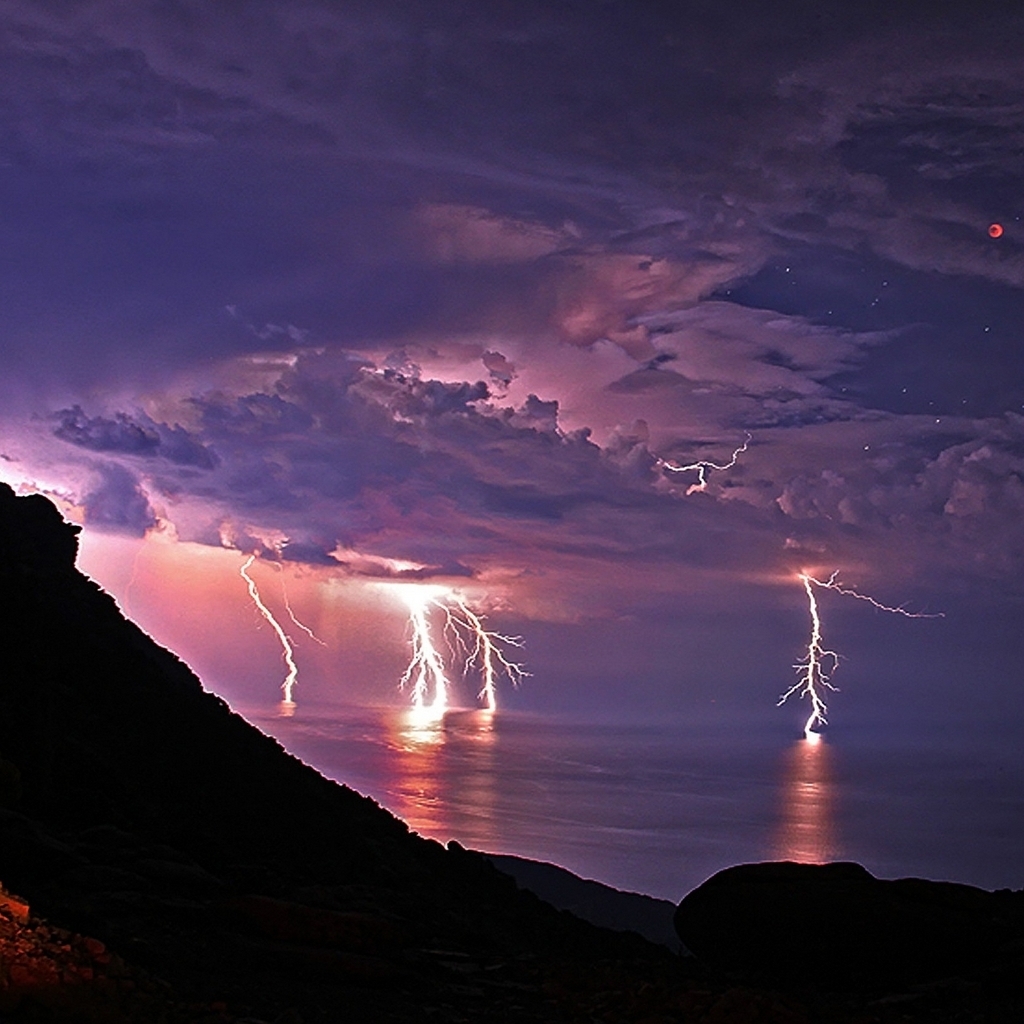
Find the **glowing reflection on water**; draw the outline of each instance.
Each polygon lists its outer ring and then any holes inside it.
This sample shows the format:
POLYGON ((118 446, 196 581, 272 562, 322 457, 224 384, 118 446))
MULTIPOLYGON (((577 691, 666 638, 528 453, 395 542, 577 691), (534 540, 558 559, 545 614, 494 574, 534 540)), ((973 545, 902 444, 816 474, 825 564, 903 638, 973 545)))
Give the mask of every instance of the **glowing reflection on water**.
POLYGON ((773 855, 776 859, 807 863, 822 863, 836 858, 837 852, 833 824, 833 786, 831 776, 829 747, 818 735, 813 740, 806 738, 799 741, 785 753, 781 821, 773 855))
POLYGON ((494 713, 487 710, 449 712, 440 718, 425 718, 412 709, 387 717, 387 747, 391 755, 388 770, 387 790, 390 796, 389 805, 417 833, 442 840, 455 836, 475 846, 486 848, 497 838, 495 815, 495 790, 496 782, 494 713))
POLYGON ((405 709, 318 709, 302 702, 293 717, 275 717, 276 705, 245 712, 301 759, 408 819, 416 830, 440 840, 456 839, 465 846, 560 863, 580 875, 675 901, 726 865, 784 856, 797 860, 854 859, 881 877, 921 876, 951 878, 990 888, 1021 887, 1020 808, 1024 799, 1024 762, 1018 737, 964 731, 958 746, 930 732, 884 736, 846 731, 841 744, 832 736, 812 748, 774 733, 766 739, 745 723, 699 721, 652 726, 586 724, 501 710, 492 718, 482 711, 450 711, 440 725, 416 727, 405 709))

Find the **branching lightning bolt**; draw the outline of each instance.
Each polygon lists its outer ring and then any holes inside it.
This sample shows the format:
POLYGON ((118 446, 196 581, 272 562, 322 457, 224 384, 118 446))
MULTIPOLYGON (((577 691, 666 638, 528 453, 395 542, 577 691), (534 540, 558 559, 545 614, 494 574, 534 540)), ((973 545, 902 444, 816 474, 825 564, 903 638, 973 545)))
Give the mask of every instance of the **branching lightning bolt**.
POLYGON ((411 696, 414 710, 420 715, 433 719, 440 719, 447 709, 449 681, 447 677, 443 658, 433 642, 428 615, 429 608, 436 603, 436 598, 430 590, 415 588, 407 588, 403 595, 409 608, 411 634, 412 657, 398 685, 403 689, 412 681, 411 696), (428 704, 428 697, 432 687, 433 699, 428 704))
POLYGON ((270 625, 281 644, 284 660, 288 670, 282 686, 283 696, 282 709, 286 714, 294 710, 293 692, 298 676, 298 668, 294 659, 294 649, 291 639, 262 600, 255 582, 248 572, 258 557, 254 554, 249 556, 240 569, 240 574, 247 584, 249 594, 259 612, 270 625))
POLYGON ((322 646, 326 647, 328 645, 316 635, 311 628, 307 626, 297 618, 290 604, 289 598, 283 575, 281 576, 281 587, 284 606, 291 621, 314 641, 322 646))
POLYGON ((798 679, 778 700, 779 707, 795 694, 810 700, 811 711, 804 728, 804 734, 808 741, 815 741, 819 735, 814 727, 827 724, 827 707, 824 697, 824 690, 836 690, 830 681, 830 676, 838 665, 839 656, 836 652, 825 649, 822 645, 821 623, 818 606, 812 583, 823 584, 803 572, 799 576, 808 598, 812 628, 806 656, 794 666, 798 673, 798 679), (830 661, 829 670, 825 670, 825 664, 830 661))
POLYGON ((712 470, 724 471, 733 468, 736 464, 740 455, 747 450, 752 439, 752 435, 748 431, 743 444, 734 450, 730 459, 727 463, 719 464, 706 460, 702 460, 682 466, 665 461, 661 463, 666 470, 674 473, 697 472, 698 476, 697 482, 689 486, 685 492, 687 496, 699 492, 705 491, 707 486, 707 471, 712 470))
POLYGON ((818 742, 821 737, 817 727, 827 724, 827 707, 824 692, 837 689, 831 682, 831 677, 838 666, 840 658, 838 653, 823 647, 821 619, 817 600, 814 590, 815 586, 867 602, 879 610, 915 619, 944 617, 942 613, 913 613, 900 606, 888 606, 851 588, 843 587, 838 581, 838 569, 824 581, 804 572, 797 574, 807 595, 811 624, 811 632, 805 656, 793 666, 798 674, 797 681, 783 693, 778 702, 779 707, 794 695, 810 701, 810 713, 804 727, 804 734, 808 742, 818 742))
POLYGON ((474 613, 468 606, 464 598, 456 594, 451 597, 459 613, 457 621, 466 628, 475 643, 466 660, 466 669, 477 666, 482 676, 482 687, 478 696, 492 712, 496 707, 495 678, 499 672, 505 674, 515 687, 528 675, 520 665, 507 659, 499 646, 504 644, 519 648, 523 645, 522 638, 496 633, 486 629, 482 617, 474 613))
POLYGON ((418 715, 434 720, 442 718, 448 707, 450 681, 444 657, 433 639, 429 612, 437 609, 444 617, 444 636, 453 659, 460 658, 463 663, 463 676, 473 669, 480 673, 482 683, 479 698, 489 710, 496 710, 496 685, 499 675, 505 675, 515 687, 529 674, 520 665, 510 660, 501 649, 506 646, 522 647, 522 639, 487 630, 483 616, 473 611, 463 596, 442 587, 402 586, 402 597, 409 609, 412 656, 399 684, 403 689, 410 684, 413 709, 418 715))

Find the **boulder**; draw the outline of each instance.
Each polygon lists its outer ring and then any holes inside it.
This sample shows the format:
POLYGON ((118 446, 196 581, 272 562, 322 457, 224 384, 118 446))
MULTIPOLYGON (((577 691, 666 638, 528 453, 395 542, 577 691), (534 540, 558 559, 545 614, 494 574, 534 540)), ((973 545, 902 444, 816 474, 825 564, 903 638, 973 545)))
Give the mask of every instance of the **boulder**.
POLYGON ((674 921, 680 939, 700 960, 719 969, 786 984, 883 987, 932 980, 972 971, 1005 958, 1024 933, 1024 893, 993 893, 963 884, 915 879, 881 880, 856 863, 813 865, 784 862, 743 865, 722 870, 686 896, 677 908, 674 921))

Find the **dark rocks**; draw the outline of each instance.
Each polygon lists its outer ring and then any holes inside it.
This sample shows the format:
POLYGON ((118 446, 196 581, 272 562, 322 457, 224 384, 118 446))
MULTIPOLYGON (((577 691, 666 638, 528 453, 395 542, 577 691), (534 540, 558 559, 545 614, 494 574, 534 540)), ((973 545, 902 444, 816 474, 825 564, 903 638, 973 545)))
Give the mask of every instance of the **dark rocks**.
POLYGON ((557 908, 567 910, 579 917, 605 928, 635 932, 674 951, 678 951, 679 943, 672 924, 675 906, 672 902, 632 892, 624 892, 598 882, 582 878, 556 865, 514 856, 487 854, 488 859, 500 870, 513 877, 518 885, 531 891, 557 908))
POLYGON ((9 486, 0 483, 0 572, 16 572, 38 577, 64 573, 73 570, 78 547, 77 536, 81 528, 66 522, 51 501, 41 495, 34 495, 18 498, 9 486))
POLYGON ((702 961, 724 970, 781 983, 814 986, 899 986, 983 969, 1006 958, 1024 936, 1024 893, 993 893, 962 884, 915 879, 879 880, 858 864, 803 865, 786 862, 743 865, 720 872, 682 899, 674 920, 681 939, 702 961))
POLYGON ((400 927, 382 916, 356 912, 339 912, 266 897, 251 895, 231 898, 219 904, 218 910, 226 921, 255 934, 280 941, 312 946, 325 946, 363 953, 378 953, 400 950, 407 942, 407 936, 400 927))
POLYGON ((28 915, 0 904, 0 1019, 5 1022, 72 1021, 84 1024, 122 1024, 163 1020, 168 1024, 185 1024, 190 1015, 167 999, 167 987, 144 972, 127 966, 119 957, 110 953, 99 939, 75 934, 28 915))

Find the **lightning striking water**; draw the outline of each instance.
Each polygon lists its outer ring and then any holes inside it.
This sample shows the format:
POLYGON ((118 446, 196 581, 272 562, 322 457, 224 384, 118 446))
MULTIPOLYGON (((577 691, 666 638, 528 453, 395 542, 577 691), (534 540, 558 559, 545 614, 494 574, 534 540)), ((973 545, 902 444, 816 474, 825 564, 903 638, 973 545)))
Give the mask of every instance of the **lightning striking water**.
POLYGON ((798 679, 778 700, 779 707, 795 694, 810 700, 811 711, 804 728, 805 737, 811 742, 816 742, 819 735, 814 726, 827 724, 827 707, 824 697, 825 690, 836 690, 830 681, 830 676, 838 665, 839 655, 835 652, 824 648, 822 644, 821 622, 817 601, 812 584, 820 582, 801 572, 799 577, 807 594, 812 627, 806 656, 794 666, 798 673, 798 679), (827 672, 825 667, 826 663, 830 663, 827 672))
POLYGON ((438 588, 404 588, 403 596, 409 609, 412 653, 411 660, 398 685, 403 689, 412 681, 411 695, 413 707, 417 714, 429 719, 440 719, 447 709, 449 684, 443 658, 433 642, 428 614, 430 607, 437 603, 436 593, 438 588), (434 698, 427 702, 432 688, 434 698))
POLYGON ((516 686, 527 674, 521 666, 505 656, 502 646, 522 647, 522 639, 487 630, 483 617, 472 610, 463 596, 444 587, 402 585, 400 593, 409 610, 412 656, 399 684, 401 689, 411 684, 412 710, 420 717, 434 721, 440 720, 448 708, 451 681, 445 658, 434 639, 430 611, 438 611, 444 618, 443 635, 452 660, 462 660, 464 676, 472 669, 480 673, 482 684, 478 697, 491 712, 496 709, 496 683, 499 675, 505 675, 516 686))
POLYGON ((815 586, 867 602, 879 610, 915 619, 944 617, 942 613, 912 613, 900 606, 888 606, 851 588, 843 587, 838 581, 838 569, 824 581, 804 572, 797 574, 807 595, 811 624, 811 631, 806 654, 794 667, 798 674, 797 681, 783 693, 778 702, 779 707, 794 695, 810 701, 810 712, 804 727, 804 735, 809 743, 820 742, 820 732, 815 728, 827 724, 827 706, 824 693, 837 688, 831 683, 831 677, 839 665, 840 654, 824 647, 822 637, 822 626, 818 603, 814 590, 815 586))
POLYGON ((254 554, 249 556, 240 569, 240 574, 247 584, 249 594, 259 612, 270 625, 281 644, 284 660, 288 670, 286 677, 282 685, 283 697, 281 704, 282 713, 288 715, 294 712, 293 690, 298 678, 298 668, 294 658, 294 649, 291 639, 262 600, 255 582, 248 572, 258 557, 254 554))
POLYGON ((515 687, 528 675, 520 665, 507 659, 500 648, 501 643, 521 648, 524 641, 519 637, 505 635, 487 630, 482 619, 469 608, 464 598, 454 593, 452 599, 458 610, 460 618, 453 615, 452 619, 467 630, 474 643, 466 659, 465 668, 478 667, 482 678, 482 687, 478 695, 490 711, 496 710, 496 694, 495 690, 496 676, 500 673, 506 675, 515 687))
POLYGON ((723 464, 718 464, 705 459, 689 464, 680 466, 662 460, 663 467, 673 473, 691 472, 696 471, 698 475, 697 482, 689 486, 685 492, 687 496, 696 493, 705 491, 707 486, 707 471, 712 470, 724 471, 733 468, 736 464, 740 455, 747 450, 752 439, 752 435, 748 431, 745 440, 741 446, 735 449, 729 461, 723 464))

